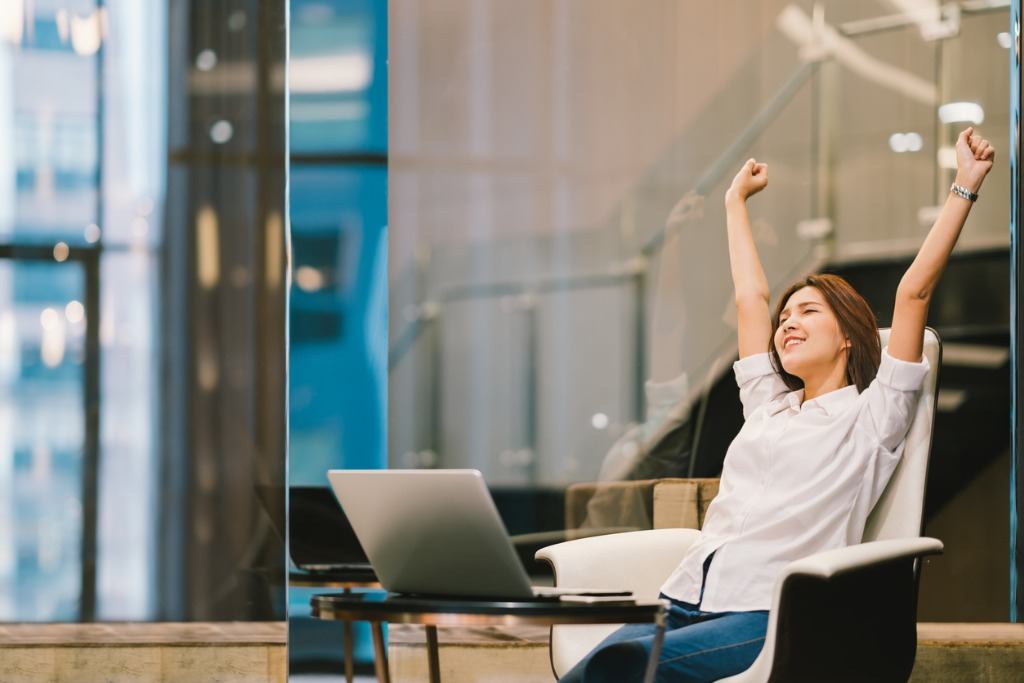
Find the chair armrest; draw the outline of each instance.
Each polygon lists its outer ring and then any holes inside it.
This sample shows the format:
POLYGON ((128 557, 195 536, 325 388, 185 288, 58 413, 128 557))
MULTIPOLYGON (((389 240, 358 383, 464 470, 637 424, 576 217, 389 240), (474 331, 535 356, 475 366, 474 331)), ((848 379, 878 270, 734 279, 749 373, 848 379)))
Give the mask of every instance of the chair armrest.
POLYGON ((852 680, 907 680, 913 667, 916 638, 915 626, 917 589, 912 563, 917 557, 941 553, 944 545, 938 539, 915 537, 870 542, 822 552, 790 563, 784 569, 776 583, 764 647, 752 666, 746 672, 724 679, 718 683, 762 683, 770 679, 787 680, 839 680, 845 676, 852 680), (872 652, 870 657, 859 657, 856 653, 872 652))
POLYGON ((821 552, 790 563, 783 572, 782 579, 791 574, 799 574, 825 578, 890 561, 906 558, 937 554, 943 551, 943 543, 937 539, 925 537, 891 539, 869 542, 821 552))
POLYGON ((635 527, 612 527, 610 528, 576 529, 535 532, 510 536, 515 551, 525 569, 533 582, 543 583, 543 577, 551 577, 551 568, 549 564, 536 558, 536 552, 540 549, 558 543, 581 538, 640 530, 635 527))
MULTIPOLYGON (((765 652, 775 640, 779 617, 785 607, 788 580, 806 577, 822 580, 848 575, 850 580, 856 583, 858 574, 864 574, 869 583, 874 579, 870 575, 872 569, 894 561, 941 553, 943 549, 943 543, 937 539, 925 537, 914 537, 875 541, 824 551, 789 563, 783 570, 775 585, 766 641, 765 652)), ((870 585, 864 589, 870 593, 870 585)))
POLYGON ((677 566, 687 551, 700 535, 695 529, 657 529, 614 534, 573 540, 543 548, 536 553, 536 559, 548 562, 554 570, 556 585, 566 587, 606 588, 631 590, 638 599, 655 599, 663 583, 677 566))
POLYGON ((510 539, 515 546, 532 544, 541 546, 539 550, 556 544, 585 538, 624 533, 642 530, 636 527, 606 527, 602 528, 572 529, 555 530, 510 535, 510 539))

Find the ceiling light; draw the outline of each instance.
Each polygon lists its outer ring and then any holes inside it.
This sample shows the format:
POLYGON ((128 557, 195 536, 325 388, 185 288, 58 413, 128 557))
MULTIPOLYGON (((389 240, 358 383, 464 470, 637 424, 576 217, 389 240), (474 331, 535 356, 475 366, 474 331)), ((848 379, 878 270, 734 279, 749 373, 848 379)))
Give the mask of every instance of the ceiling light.
POLYGON ((983 108, 979 104, 972 102, 952 102, 941 105, 938 109, 938 114, 941 121, 946 124, 955 123, 971 123, 976 125, 984 122, 984 113, 983 108))
POLYGON ((45 307, 40 314, 40 324, 43 329, 54 329, 59 323, 59 316, 56 310, 51 307, 45 307))
POLYGON ((921 150, 923 146, 923 139, 920 134, 912 131, 907 133, 895 133, 890 136, 889 141, 889 145, 892 151, 898 153, 913 152, 917 152, 921 150))
POLYGON ((80 56, 93 56, 99 51, 102 41, 103 8, 99 8, 90 15, 80 17, 74 14, 71 15, 70 29, 71 43, 73 50, 80 56))
POLYGON ((229 141, 233 135, 233 127, 229 121, 223 120, 218 120, 210 127, 210 136, 213 142, 217 144, 223 144, 229 141))
POLYGON ((65 307, 65 316, 69 323, 76 324, 82 322, 85 316, 85 312, 83 304, 76 300, 71 300, 65 307))
POLYGON ((300 289, 309 292, 313 292, 321 289, 325 286, 326 279, 321 271, 311 266, 300 266, 295 271, 295 282, 300 289))
POLYGON ((372 79, 373 64, 370 55, 364 52, 349 52, 333 55, 292 58, 289 63, 289 87, 292 93, 315 94, 338 92, 355 92, 367 89, 372 79))
POLYGON ((892 151, 898 153, 902 153, 907 151, 907 147, 902 133, 893 133, 889 139, 889 145, 892 151))
POLYGON ((202 71, 210 71, 217 65, 218 59, 216 53, 211 49, 203 49, 197 56, 195 62, 197 68, 202 71))

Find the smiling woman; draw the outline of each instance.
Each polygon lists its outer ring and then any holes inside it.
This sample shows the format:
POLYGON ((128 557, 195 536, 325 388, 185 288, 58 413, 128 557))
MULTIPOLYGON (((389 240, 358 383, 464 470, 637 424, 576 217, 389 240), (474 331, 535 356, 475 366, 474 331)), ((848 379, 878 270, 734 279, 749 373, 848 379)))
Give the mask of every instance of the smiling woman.
MULTIPOLYGON (((872 382, 906 385, 915 372, 925 300, 944 349, 925 512, 926 534, 950 541, 921 577, 921 621, 999 621, 1008 617, 1010 430, 1010 311, 1008 255, 1009 157, 1009 56, 1017 51, 1006 2, 849 2, 845 0, 651 0, 641 3, 589 2, 509 3, 504 0, 391 0, 389 7, 388 277, 389 281, 388 464, 398 467, 476 468, 484 473, 514 534, 661 526, 659 478, 717 479, 744 418, 734 379, 764 382, 790 397, 772 408, 808 420, 891 396, 872 382), (768 164, 749 178, 771 186, 750 202, 749 241, 730 240, 732 214, 747 209, 721 201, 738 169, 751 157, 768 164), (972 125, 1001 152, 980 193, 963 173, 956 137, 972 125), (867 301, 846 307, 826 296, 826 283, 790 291, 810 273, 838 274, 867 301), (970 218, 938 287, 932 256, 949 248, 947 220, 970 207, 970 218), (795 293, 783 324, 773 320, 777 301, 795 293), (900 287, 929 230, 942 215, 937 231, 900 287), (887 357, 872 336, 891 326, 887 357), (731 254, 742 289, 723 276, 731 254), (864 334, 850 330, 856 307, 864 334), (821 308, 795 305, 820 295, 821 308), (910 6, 929 6, 925 19, 910 6)), ((709 498, 694 492, 685 524, 699 525, 709 498)), ((709 565, 709 587, 730 559, 728 546, 709 565)))
MULTIPOLYGON (((679 681, 716 680, 748 670, 765 644, 773 591, 786 565, 807 556, 860 543, 870 514, 900 461, 930 362, 921 354, 928 304, 995 156, 990 143, 968 127, 957 140, 958 174, 939 216, 898 287, 889 346, 881 350, 875 317, 868 303, 843 279, 833 275, 810 276, 784 291, 773 320, 769 319, 769 290, 752 235, 746 200, 768 187, 768 166, 749 158, 725 193, 729 252, 737 305, 740 358, 734 365, 745 421, 725 456, 719 493, 709 508, 700 535, 661 588, 660 595, 673 601, 657 670, 679 681), (803 523, 793 523, 793 509, 799 509, 803 523)), ((561 680, 587 683, 640 678, 655 636, 651 628, 626 626, 611 634, 561 680)))
POLYGON ((804 389, 808 399, 823 392, 819 389, 807 387, 801 377, 822 376, 822 369, 832 385, 842 380, 838 386, 853 384, 863 391, 875 376, 880 360, 881 348, 877 332, 878 324, 870 305, 847 281, 835 275, 811 275, 792 286, 781 297, 776 311, 772 344, 769 350, 773 366, 791 390, 804 389), (794 341, 799 344, 809 341, 812 345, 796 354, 791 346, 794 341), (823 353, 807 353, 823 344, 823 353))

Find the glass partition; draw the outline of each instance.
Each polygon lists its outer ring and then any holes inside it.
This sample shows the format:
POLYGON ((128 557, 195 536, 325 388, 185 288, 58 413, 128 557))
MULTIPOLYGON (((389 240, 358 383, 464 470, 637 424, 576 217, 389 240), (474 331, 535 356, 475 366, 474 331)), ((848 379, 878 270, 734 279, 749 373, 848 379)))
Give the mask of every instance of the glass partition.
POLYGON ((1024 526, 1020 524, 1024 507, 1024 479, 1021 475, 1021 466, 1024 462, 1024 430, 1019 429, 1023 418, 1020 396, 1024 371, 1018 342, 1021 337, 1022 321, 1018 307, 1024 284, 1021 279, 1022 253, 1020 240, 1022 211, 1021 140, 1022 83, 1020 31, 1023 2, 1016 0, 1010 6, 1010 25, 1004 42, 1009 44, 1010 55, 1010 115, 1009 140, 1011 264, 1011 407, 1012 433, 1010 475, 1010 621, 1020 622, 1024 600, 1020 575, 1024 567, 1024 526))
MULTIPOLYGON (((889 324, 895 287, 935 217, 952 179, 951 148, 957 132, 972 122, 1007 156, 1008 4, 957 2, 920 14, 886 2, 636 3, 571 1, 528 3, 393 0, 390 7, 389 298, 389 466, 480 468, 525 559, 539 531, 546 542, 607 527, 647 528, 659 524, 649 481, 663 477, 718 477, 729 442, 743 423, 730 366, 738 353, 722 197, 738 167, 750 156, 770 163, 770 188, 751 203, 755 237, 774 295, 805 274, 824 270, 844 275, 868 298, 883 325, 889 324)), ((926 510, 926 534, 949 538, 946 555, 929 562, 921 592, 921 619, 936 621, 1007 620, 1007 480, 1009 463, 1008 179, 1005 164, 998 161, 932 306, 930 323, 947 343, 926 510), (943 598, 965 583, 977 588, 961 602, 943 598), (973 448, 955 434, 989 434, 973 448), (992 529, 985 543, 964 530, 992 529)), ((526 562, 539 581, 544 569, 526 562)))
POLYGON ((289 569, 289 669, 292 674, 344 671, 344 650, 351 647, 350 663, 368 664, 372 656, 369 625, 359 622, 350 628, 311 617, 311 596, 338 588, 338 575, 324 571, 337 564, 366 560, 327 484, 327 470, 337 468, 371 469, 386 467, 387 431, 387 320, 388 0, 293 0, 290 4, 289 82, 290 204, 293 285, 290 293, 289 336, 289 569))
POLYGON ((727 273, 721 197, 737 165, 753 153, 779 155, 778 194, 768 198, 757 227, 765 241, 765 261, 780 283, 813 257, 811 244, 794 236, 799 220, 812 215, 813 69, 803 65, 784 37, 769 33, 754 49, 728 55, 715 79, 704 80, 666 60, 673 33, 701 12, 668 2, 636 12, 613 4, 558 3, 506 11, 492 2, 475 6, 446 3, 446 9, 395 8, 395 34, 413 36, 394 48, 393 102, 391 299, 392 356, 390 453, 395 465, 478 466, 493 483, 551 487, 598 478, 605 452, 645 414, 644 383, 676 381, 696 392, 734 345, 731 282, 711 272, 727 273), (520 55, 517 40, 536 26, 545 26, 543 49, 520 55), (433 56, 452 39, 474 58, 451 64, 433 56), (460 11, 466 23, 449 31, 431 30, 440 14, 460 11), (420 88, 402 88, 417 63, 420 88), (664 37, 650 43, 633 39, 651 31, 664 37), (430 411, 412 409, 431 400, 430 411), (542 73, 543 84, 525 76, 542 73))

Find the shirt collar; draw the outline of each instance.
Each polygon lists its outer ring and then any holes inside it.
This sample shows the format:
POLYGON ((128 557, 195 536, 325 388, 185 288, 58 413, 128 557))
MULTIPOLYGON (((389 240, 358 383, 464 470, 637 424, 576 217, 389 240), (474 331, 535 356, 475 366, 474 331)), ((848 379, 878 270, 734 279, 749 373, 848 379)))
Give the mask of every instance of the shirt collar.
POLYGON ((853 401, 860 395, 856 385, 851 384, 824 394, 814 399, 804 401, 804 390, 800 389, 786 394, 775 401, 775 405, 768 411, 773 415, 786 409, 791 409, 798 413, 807 410, 819 410, 827 416, 831 417, 840 413, 853 401))

